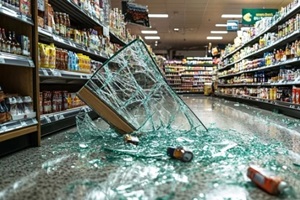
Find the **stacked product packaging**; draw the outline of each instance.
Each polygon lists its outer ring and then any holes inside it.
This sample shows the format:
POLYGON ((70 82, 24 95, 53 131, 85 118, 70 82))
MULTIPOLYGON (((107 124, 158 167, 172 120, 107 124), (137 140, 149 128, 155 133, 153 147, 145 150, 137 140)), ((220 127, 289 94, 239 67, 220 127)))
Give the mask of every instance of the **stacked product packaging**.
POLYGON ((72 93, 67 91, 42 91, 44 92, 40 92, 40 98, 39 96, 40 102, 40 110, 41 114, 46 114, 63 111, 69 109, 82 106, 85 105, 76 95, 76 93, 72 93))
POLYGON ((5 94, 1 88, 0 86, 0 123, 4 123, 9 121, 12 120, 17 120, 36 117, 36 114, 33 109, 33 102, 31 97, 29 96, 21 96, 17 94, 5 94))

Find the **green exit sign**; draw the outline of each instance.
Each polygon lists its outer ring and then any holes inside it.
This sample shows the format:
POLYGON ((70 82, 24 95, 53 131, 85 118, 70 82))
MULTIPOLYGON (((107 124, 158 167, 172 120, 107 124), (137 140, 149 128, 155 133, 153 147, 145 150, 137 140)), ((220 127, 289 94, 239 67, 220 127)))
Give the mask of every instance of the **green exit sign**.
POLYGON ((273 17, 278 11, 278 9, 266 9, 248 8, 246 9, 242 9, 242 24, 246 24, 251 25, 255 24, 255 22, 260 20, 265 17, 273 17))

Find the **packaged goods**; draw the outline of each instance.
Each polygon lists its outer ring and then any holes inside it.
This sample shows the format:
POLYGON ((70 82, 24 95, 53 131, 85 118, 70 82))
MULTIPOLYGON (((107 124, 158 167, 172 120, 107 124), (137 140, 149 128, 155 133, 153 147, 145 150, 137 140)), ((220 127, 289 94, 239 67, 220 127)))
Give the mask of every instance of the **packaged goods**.
POLYGON ((62 91, 62 110, 64 110, 68 109, 68 99, 67 101, 68 95, 68 91, 62 91))
POLYGON ((20 9, 19 9, 21 13, 31 17, 31 0, 20 0, 20 9))
POLYGON ((46 53, 47 48, 46 50, 46 45, 41 43, 38 44, 39 50, 38 48, 39 52, 39 59, 40 67, 44 68, 48 68, 49 66, 49 56, 47 52, 46 53))
POLYGON ((53 43, 50 43, 52 44, 46 46, 46 54, 48 54, 49 58, 49 63, 48 67, 51 68, 53 68, 53 70, 56 66, 56 49, 53 43))
POLYGON ((52 101, 52 95, 51 91, 43 91, 43 107, 42 105, 43 109, 43 114, 47 114, 52 112, 52 104, 51 99, 52 101))
POLYGON ((247 170, 247 175, 251 180, 253 182, 261 189, 268 193, 273 195, 277 195, 283 192, 286 187, 287 189, 287 183, 282 180, 281 178, 274 175, 264 169, 260 168, 256 166, 250 166, 247 170))
POLYGON ((28 37, 24 35, 20 35, 18 38, 18 42, 20 43, 22 51, 22 55, 26 56, 30 56, 30 41, 28 37))
POLYGON ((58 112, 63 110, 62 107, 63 107, 62 98, 63 100, 62 96, 62 92, 60 91, 53 91, 52 94, 52 112, 58 112))

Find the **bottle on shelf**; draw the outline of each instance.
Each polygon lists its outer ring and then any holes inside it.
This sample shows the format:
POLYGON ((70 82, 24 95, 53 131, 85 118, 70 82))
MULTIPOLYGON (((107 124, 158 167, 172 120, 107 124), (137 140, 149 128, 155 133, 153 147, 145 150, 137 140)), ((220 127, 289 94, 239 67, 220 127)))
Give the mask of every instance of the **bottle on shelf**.
POLYGON ((3 27, 1 30, 3 43, 2 44, 2 52, 8 52, 7 46, 8 44, 7 45, 7 40, 5 32, 5 30, 3 27))
POLYGON ((6 46, 6 44, 2 36, 2 32, 0 28, 0 51, 5 52, 6 46))
POLYGON ((11 53, 11 41, 9 37, 7 38, 5 34, 5 30, 3 28, 3 32, 6 39, 6 52, 11 53))
POLYGON ((21 55, 22 53, 22 51, 20 43, 17 41, 15 32, 13 30, 12 35, 12 40, 14 43, 16 50, 16 54, 21 55))
POLYGON ((11 44, 11 52, 9 53, 16 54, 17 54, 17 50, 16 45, 14 39, 13 41, 12 33, 13 32, 9 31, 9 37, 8 37, 11 44))

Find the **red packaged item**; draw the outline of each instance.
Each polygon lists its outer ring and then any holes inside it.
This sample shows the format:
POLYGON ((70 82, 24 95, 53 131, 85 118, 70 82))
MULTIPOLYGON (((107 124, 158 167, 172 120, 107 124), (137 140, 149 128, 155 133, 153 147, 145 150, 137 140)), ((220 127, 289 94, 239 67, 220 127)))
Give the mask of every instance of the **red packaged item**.
POLYGON ((51 91, 43 91, 43 114, 47 114, 52 112, 52 95, 51 91))
POLYGON ((268 193, 273 195, 277 195, 283 192, 286 187, 287 189, 287 183, 283 181, 282 180, 281 178, 273 175, 269 172, 264 169, 260 168, 256 166, 250 166, 247 171, 247 175, 251 180, 254 183, 261 189, 268 193))
POLYGON ((293 85, 292 92, 292 103, 296 104, 297 100, 296 99, 297 88, 294 86, 293 85))
POLYGON ((300 88, 296 88, 295 101, 296 104, 300 104, 300 88))
POLYGON ((62 110, 67 110, 68 108, 68 91, 62 91, 62 110))
POLYGON ((62 111, 62 95, 61 91, 53 91, 52 94, 52 112, 57 112, 62 111))

